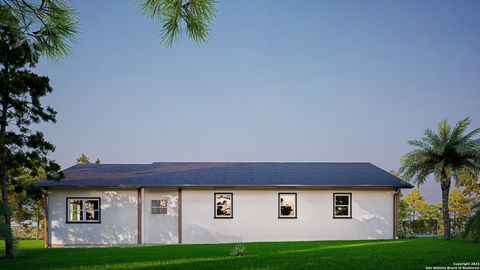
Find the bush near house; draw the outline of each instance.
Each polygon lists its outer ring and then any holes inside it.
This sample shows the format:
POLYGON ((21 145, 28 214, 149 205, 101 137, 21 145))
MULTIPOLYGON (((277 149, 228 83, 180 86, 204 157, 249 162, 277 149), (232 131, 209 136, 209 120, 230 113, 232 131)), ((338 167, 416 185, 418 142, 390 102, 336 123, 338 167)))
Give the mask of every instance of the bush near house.
POLYGON ((37 233, 37 228, 38 227, 27 224, 28 225, 24 225, 16 226, 12 227, 12 232, 14 236, 15 239, 20 240, 42 240, 44 237, 44 230, 43 226, 40 227, 38 231, 38 236, 37 233))

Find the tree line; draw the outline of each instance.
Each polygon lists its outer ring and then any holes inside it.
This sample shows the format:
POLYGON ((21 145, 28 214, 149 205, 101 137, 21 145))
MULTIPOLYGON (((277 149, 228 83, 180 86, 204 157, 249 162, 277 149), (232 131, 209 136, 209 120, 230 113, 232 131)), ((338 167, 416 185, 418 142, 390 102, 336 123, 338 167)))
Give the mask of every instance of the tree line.
MULTIPOLYGON (((444 228, 442 217, 442 203, 432 204, 428 204, 418 188, 414 188, 407 196, 401 198, 400 203, 400 217, 402 233, 406 234, 411 233, 444 233, 444 228)), ((465 231, 465 226, 468 220, 472 217, 475 212, 474 206, 480 201, 480 184, 476 183, 476 190, 470 191, 466 188, 461 189, 457 187, 450 192, 449 199, 449 207, 450 217, 452 221, 452 233, 459 236, 465 231)))

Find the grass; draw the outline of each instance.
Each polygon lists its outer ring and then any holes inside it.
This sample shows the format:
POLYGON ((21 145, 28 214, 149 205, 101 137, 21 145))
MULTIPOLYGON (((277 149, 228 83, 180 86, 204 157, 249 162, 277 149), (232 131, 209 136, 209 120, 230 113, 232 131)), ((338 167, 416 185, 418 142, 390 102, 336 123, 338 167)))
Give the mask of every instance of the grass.
MULTIPOLYGON (((111 270, 122 269, 275 269, 423 269, 427 266, 452 266, 454 262, 480 262, 480 245, 464 240, 456 240, 446 241, 439 239, 425 239, 392 240, 348 241, 287 242, 273 243, 249 243, 245 245, 247 251, 245 255, 237 257, 229 255, 235 244, 193 245, 177 245, 126 247, 92 248, 67 248, 45 249, 42 241, 19 241, 20 255, 15 259, 0 258, 0 269, 45 269, 80 270, 97 269, 111 270)), ((3 243, 1 243, 0 252, 3 252, 3 243)))

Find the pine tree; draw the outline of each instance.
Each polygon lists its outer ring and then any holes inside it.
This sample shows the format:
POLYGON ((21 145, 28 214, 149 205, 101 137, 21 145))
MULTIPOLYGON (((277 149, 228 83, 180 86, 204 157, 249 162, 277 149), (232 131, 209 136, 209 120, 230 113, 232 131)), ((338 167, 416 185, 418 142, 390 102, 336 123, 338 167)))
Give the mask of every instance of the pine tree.
POLYGON ((45 140, 42 133, 31 129, 32 125, 37 125, 43 122, 55 122, 56 113, 50 106, 44 107, 41 102, 41 98, 54 91, 49 84, 49 78, 34 74, 31 70, 38 62, 37 54, 33 52, 34 48, 29 45, 19 26, 19 22, 9 9, 0 4, 0 64, 1 68, 0 73, 0 182, 2 194, 2 204, 1 211, 4 218, 2 225, 5 242, 5 251, 6 257, 14 257, 13 237, 11 233, 11 210, 9 204, 9 194, 13 191, 8 188, 14 183, 16 178, 26 172, 33 177, 38 176, 40 168, 44 170, 48 179, 58 179, 63 175, 59 172, 60 166, 48 158, 48 154, 54 151, 54 145, 45 140))

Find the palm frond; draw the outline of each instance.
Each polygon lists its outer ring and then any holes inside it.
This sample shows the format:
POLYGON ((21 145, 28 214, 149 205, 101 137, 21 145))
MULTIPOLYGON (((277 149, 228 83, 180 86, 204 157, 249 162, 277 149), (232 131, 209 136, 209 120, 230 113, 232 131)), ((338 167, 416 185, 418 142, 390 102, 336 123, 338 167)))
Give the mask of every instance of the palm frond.
POLYGON ((432 174, 435 176, 435 180, 439 182, 452 177, 456 178, 460 171, 464 169, 474 172, 480 170, 480 138, 475 137, 480 133, 480 129, 476 129, 464 135, 471 122, 468 117, 458 122, 452 129, 446 120, 441 121, 436 132, 430 129, 426 129, 423 137, 418 140, 411 140, 407 143, 415 148, 403 156, 402 155, 400 171, 404 177, 418 184, 423 184, 427 176, 432 174))

